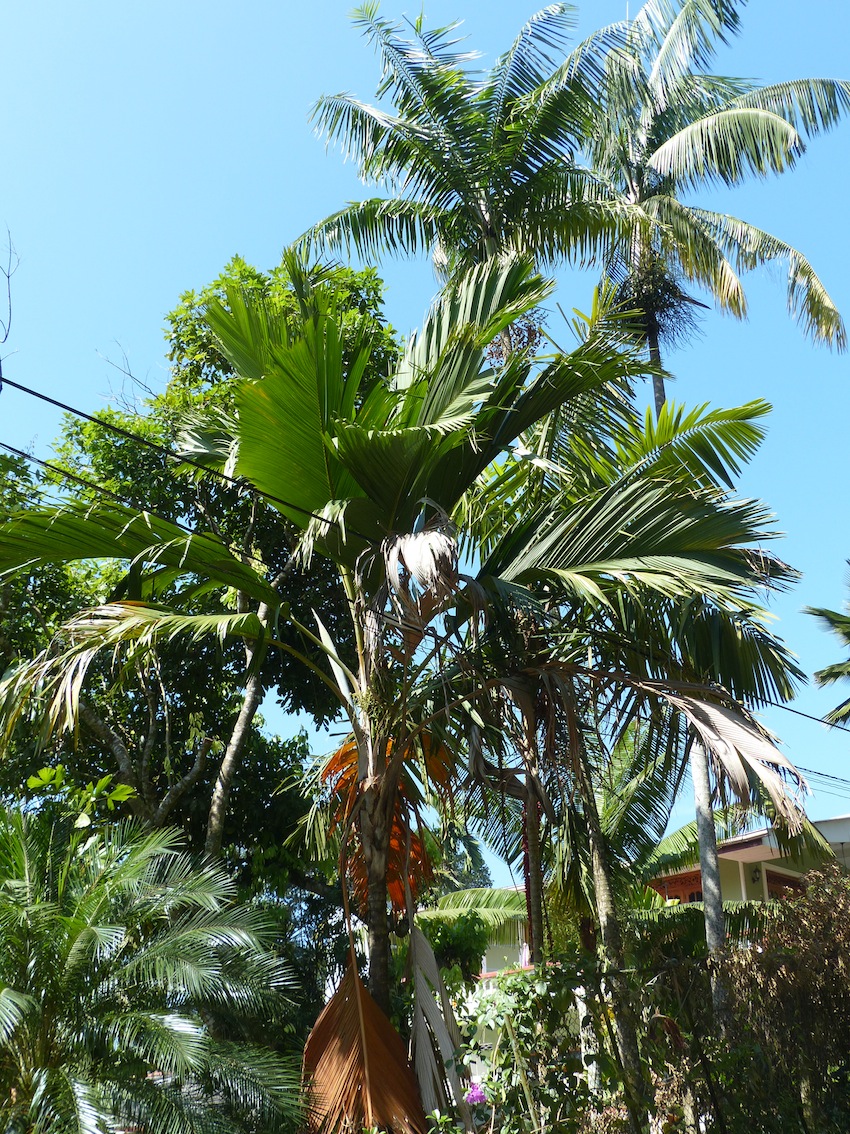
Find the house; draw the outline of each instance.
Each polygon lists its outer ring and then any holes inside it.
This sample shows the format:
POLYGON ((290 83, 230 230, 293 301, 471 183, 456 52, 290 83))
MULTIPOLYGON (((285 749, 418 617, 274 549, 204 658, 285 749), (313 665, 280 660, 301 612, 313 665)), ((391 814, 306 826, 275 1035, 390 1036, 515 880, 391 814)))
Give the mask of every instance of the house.
MULTIPOLYGON (((771 827, 767 826, 722 841, 718 846, 721 892, 724 901, 784 899, 802 892, 802 875, 817 865, 815 856, 806 852, 791 857, 781 848, 771 827)), ((655 877, 649 885, 665 899, 687 903, 702 901, 701 877, 699 868, 655 877)), ((829 845, 839 865, 846 869, 850 863, 850 814, 820 821, 813 824, 829 845)))

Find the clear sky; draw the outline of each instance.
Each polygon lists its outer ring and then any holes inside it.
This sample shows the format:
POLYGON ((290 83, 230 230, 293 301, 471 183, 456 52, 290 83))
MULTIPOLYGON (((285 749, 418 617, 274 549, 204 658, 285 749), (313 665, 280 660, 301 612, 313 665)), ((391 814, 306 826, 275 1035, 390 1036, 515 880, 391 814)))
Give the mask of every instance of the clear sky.
MULTIPOLYGON (((161 327, 183 289, 203 287, 235 252, 264 269, 276 264, 284 244, 342 203, 366 195, 351 166, 316 139, 308 123, 309 108, 320 94, 346 90, 371 101, 379 74, 375 57, 346 17, 349 0, 279 1, 156 0, 134 3, 37 1, 5 5, 0 22, 4 47, 0 224, 8 227, 21 262, 13 281, 13 324, 3 363, 7 376, 93 412, 121 390, 121 374, 108 363, 126 357, 134 374, 156 390, 167 380, 161 327)), ((704 320, 702 337, 667 360, 678 377, 669 395, 692 404, 735 405, 760 396, 773 402, 768 440, 742 480, 741 492, 768 500, 786 537, 771 548, 804 573, 799 587, 774 603, 779 628, 809 673, 840 656, 840 647, 799 611, 807 604, 840 608, 847 597, 850 505, 847 489, 848 359, 811 346, 785 314, 783 282, 765 273, 749 278, 750 320, 744 325, 712 313, 704 320)), ((700 198, 700 202, 745 217, 806 253, 850 322, 850 235, 846 207, 850 170, 850 121, 814 143, 796 170, 780 179, 700 198)), ((753 0, 743 11, 743 34, 719 56, 716 71, 768 81, 815 75, 850 78, 850 7, 831 0, 753 0)), ((539 5, 525 0, 425 0, 425 14, 431 26, 462 18, 471 44, 489 59, 507 47, 520 25, 539 5)), ((765 716, 798 765, 850 777, 850 737, 778 710, 765 716)), ((46 455, 60 419, 43 406, 8 388, 0 399, 0 440, 46 455)), ((386 265, 389 318, 403 332, 416 326, 436 285, 428 262, 386 265)), ((591 280, 564 273, 556 299, 566 308, 589 306, 591 280)), ((625 4, 598 0, 580 9, 582 32, 627 14, 625 4)), ((796 706, 819 717, 849 691, 807 689, 796 706)), ((850 802, 819 790, 809 809, 814 818, 850 811, 850 802)), ((385 0, 381 12, 390 19, 419 8, 385 0)))

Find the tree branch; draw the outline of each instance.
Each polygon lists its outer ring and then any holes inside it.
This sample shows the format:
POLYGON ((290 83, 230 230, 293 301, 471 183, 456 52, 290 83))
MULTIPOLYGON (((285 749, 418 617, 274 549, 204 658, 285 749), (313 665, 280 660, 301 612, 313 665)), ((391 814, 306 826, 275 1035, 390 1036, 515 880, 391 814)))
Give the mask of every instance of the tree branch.
POLYGON ((153 815, 151 821, 152 825, 156 827, 162 826, 172 812, 185 795, 199 780, 206 766, 207 758, 213 744, 212 738, 205 737, 196 755, 191 769, 178 781, 169 788, 153 815))
POLYGON ((119 768, 119 777, 122 782, 133 788, 136 793, 136 800, 130 802, 134 810, 142 813, 146 819, 150 819, 150 807, 140 792, 136 772, 127 746, 118 734, 84 701, 79 701, 79 719, 115 759, 119 768))

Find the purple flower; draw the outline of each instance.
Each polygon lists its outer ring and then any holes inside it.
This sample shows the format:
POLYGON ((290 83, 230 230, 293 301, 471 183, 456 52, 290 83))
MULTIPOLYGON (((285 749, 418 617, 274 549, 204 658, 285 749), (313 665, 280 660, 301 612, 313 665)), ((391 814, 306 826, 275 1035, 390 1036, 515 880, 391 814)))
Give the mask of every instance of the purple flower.
POLYGON ((481 1086, 477 1083, 473 1083, 465 1096, 465 1100, 468 1104, 473 1105, 485 1103, 488 1101, 485 1093, 481 1086))

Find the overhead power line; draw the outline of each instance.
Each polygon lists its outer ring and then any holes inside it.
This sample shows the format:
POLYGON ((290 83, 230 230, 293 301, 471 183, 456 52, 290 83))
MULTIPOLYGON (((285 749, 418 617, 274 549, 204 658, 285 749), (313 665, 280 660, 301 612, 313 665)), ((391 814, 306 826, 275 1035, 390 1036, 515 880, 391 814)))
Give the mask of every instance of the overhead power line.
MULTIPOLYGON (((236 487, 244 487, 244 482, 221 471, 207 466, 200 462, 174 452, 168 448, 113 423, 104 420, 10 379, 0 375, 0 392, 8 386, 107 430, 112 433, 159 453, 177 464, 192 466, 208 475, 212 475, 236 487)), ((324 516, 267 492, 258 490, 263 497, 272 502, 322 523, 341 528, 341 522, 324 516)), ((348 531, 369 543, 373 542, 372 538, 346 524, 348 531)), ((53 466, 54 470, 64 474, 63 469, 53 466)))
POLYGON ((777 708, 828 727, 828 728, 846 732, 850 732, 850 727, 836 722, 831 722, 785 704, 769 701, 764 702, 764 704, 771 707, 777 708))
MULTIPOLYGON (((87 479, 8 444, 0 440, 0 447, 13 455, 23 459, 106 497, 126 508, 131 507, 121 496, 109 488, 87 479)), ((191 537, 199 534, 177 521, 163 516, 147 508, 146 513, 172 525, 191 537)), ((224 542, 219 535, 215 537, 235 556, 239 557, 239 550, 224 542)), ((30 498, 34 499, 33 494, 29 493, 30 498)))

